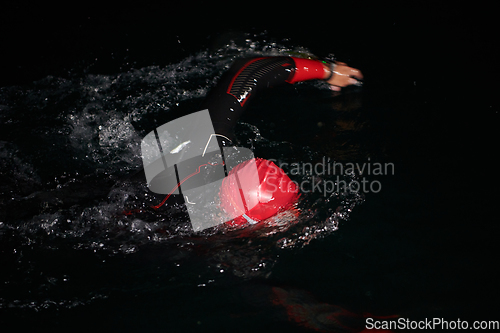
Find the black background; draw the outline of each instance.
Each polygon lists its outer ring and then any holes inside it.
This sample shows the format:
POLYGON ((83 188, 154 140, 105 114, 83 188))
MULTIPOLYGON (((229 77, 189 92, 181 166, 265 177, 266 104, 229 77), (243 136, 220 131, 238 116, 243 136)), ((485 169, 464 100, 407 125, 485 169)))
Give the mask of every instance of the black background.
POLYGON ((353 59, 383 66, 388 76, 395 73, 416 75, 441 87, 463 84, 452 80, 458 77, 476 78, 470 85, 488 86, 485 78, 494 77, 492 65, 494 58, 494 22, 491 8, 461 4, 441 4, 434 2, 413 4, 379 3, 368 5, 353 3, 284 4, 265 7, 250 3, 242 5, 220 6, 209 4, 138 2, 127 1, 110 4, 91 1, 52 5, 42 2, 10 2, 2 4, 1 21, 3 67, 7 73, 2 76, 2 85, 23 83, 49 75, 62 75, 82 62, 94 64, 93 70, 99 72, 115 72, 120 70, 117 66, 127 62, 142 66, 169 63, 194 51, 210 46, 216 36, 230 31, 257 32, 267 31, 275 39, 288 38, 319 53, 333 50, 341 58, 353 59))
MULTIPOLYGON (((125 1, 111 4, 87 2, 48 5, 44 2, 30 3, 3 3, 0 18, 2 68, 0 86, 25 85, 49 75, 64 77, 81 73, 111 74, 151 65, 163 65, 174 62, 202 49, 213 48, 231 38, 244 38, 244 32, 265 34, 279 41, 287 37, 293 45, 302 45, 321 56, 333 51, 339 59, 361 69, 365 76, 366 99, 374 112, 389 153, 388 159, 397 165, 397 177, 389 179, 389 190, 375 201, 368 201, 353 215, 353 219, 372 216, 375 211, 383 219, 403 220, 413 224, 408 230, 415 230, 415 224, 421 223, 422 232, 414 237, 425 237, 427 230, 434 230, 421 242, 427 252, 435 251, 435 262, 429 263, 429 270, 439 270, 440 262, 453 262, 449 272, 467 287, 467 291, 456 297, 461 303, 482 304, 481 311, 489 298, 495 298, 498 260, 498 216, 495 210, 498 198, 498 118, 496 48, 494 9, 475 4, 442 2, 382 4, 340 3, 324 2, 295 4, 288 2, 264 8, 255 3, 219 7, 215 4, 139 2, 125 1), (391 207, 395 202, 409 213, 403 217, 379 207, 391 207), (394 200, 396 190, 403 188, 411 200, 394 200), (459 258, 466 258, 462 266, 459 258)), ((494 309, 484 319, 496 320, 494 309)))

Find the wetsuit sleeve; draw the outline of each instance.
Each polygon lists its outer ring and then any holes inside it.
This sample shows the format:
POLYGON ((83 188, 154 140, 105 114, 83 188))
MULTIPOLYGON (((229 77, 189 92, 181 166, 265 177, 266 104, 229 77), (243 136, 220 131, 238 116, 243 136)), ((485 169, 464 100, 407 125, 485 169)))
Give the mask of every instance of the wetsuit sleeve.
POLYGON ((287 82, 292 83, 300 82, 308 80, 317 79, 325 79, 325 77, 330 77, 330 71, 325 69, 322 61, 306 59, 298 58, 292 58, 295 65, 293 75, 287 82))
POLYGON ((234 128, 238 120, 258 91, 269 87, 287 83, 294 83, 314 79, 322 79, 330 74, 325 69, 321 61, 289 57, 259 57, 261 58, 243 59, 235 61, 229 70, 222 76, 217 85, 209 94, 202 105, 203 109, 209 110, 215 133, 226 136, 233 141, 234 135, 234 128))

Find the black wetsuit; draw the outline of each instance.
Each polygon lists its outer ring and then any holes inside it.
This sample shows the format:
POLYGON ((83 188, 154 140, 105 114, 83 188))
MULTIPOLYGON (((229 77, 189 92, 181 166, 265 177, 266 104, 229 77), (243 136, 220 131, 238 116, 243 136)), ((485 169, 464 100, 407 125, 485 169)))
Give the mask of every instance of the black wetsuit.
POLYGON ((222 135, 232 140, 234 139, 234 128, 238 120, 258 91, 269 87, 287 83, 293 83, 306 80, 323 78, 325 74, 321 61, 295 58, 289 57, 259 57, 261 58, 242 59, 236 60, 231 67, 222 77, 215 88, 210 92, 202 105, 202 109, 208 109, 214 128, 216 134, 222 135))

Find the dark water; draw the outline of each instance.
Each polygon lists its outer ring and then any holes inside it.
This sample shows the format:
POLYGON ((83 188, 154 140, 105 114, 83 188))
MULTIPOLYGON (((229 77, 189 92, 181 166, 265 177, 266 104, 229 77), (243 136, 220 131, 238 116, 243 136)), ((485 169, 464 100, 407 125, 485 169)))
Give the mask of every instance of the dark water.
MULTIPOLYGON (((492 208, 497 196, 498 172, 496 166, 498 116, 489 83, 464 89, 456 70, 464 57, 456 57, 465 42, 483 46, 463 25, 455 34, 434 21, 432 33, 401 12, 382 12, 376 20, 367 13, 332 45, 310 35, 326 29, 313 30, 306 22, 299 28, 282 29, 248 24, 229 29, 213 25, 202 33, 189 32, 171 22, 163 26, 154 7, 124 16, 126 5, 114 17, 110 8, 88 20, 85 10, 74 19, 63 18, 30 35, 21 50, 32 51, 46 40, 31 57, 24 51, 0 92, 0 244, 1 254, 0 321, 11 329, 47 327, 55 330, 170 331, 301 331, 305 330, 334 331, 340 326, 329 315, 339 307, 360 315, 357 321, 363 323, 362 314, 397 315, 414 320, 437 317, 449 320, 499 320, 493 305, 496 299, 498 219, 492 208), (379 193, 303 193, 297 207, 267 221, 265 226, 235 231, 224 227, 196 234, 172 210, 127 216, 119 214, 125 209, 139 208, 162 201, 126 177, 141 170, 140 143, 145 134, 179 114, 196 110, 206 93, 236 56, 277 55, 307 50, 324 56, 330 53, 362 69, 367 79, 362 90, 347 89, 341 94, 332 93, 322 82, 310 82, 289 87, 278 87, 261 95, 236 128, 241 145, 252 148, 257 156, 287 163, 317 163, 325 157, 343 163, 392 163, 395 172, 388 175, 341 175, 340 180, 380 182, 379 193), (77 42, 61 42, 76 32, 77 42), (70 30, 53 32, 58 23, 70 30)), ((312 175, 302 173, 291 177, 298 182, 312 181, 312 175)), ((469 60, 489 57, 464 50, 469 60)), ((459 15, 449 12, 448 19, 453 28, 459 15)), ((34 8, 24 13, 38 23, 34 8)), ((348 19, 341 19, 330 28, 340 28, 348 19)), ((336 181, 336 175, 325 175, 322 181, 336 181)))

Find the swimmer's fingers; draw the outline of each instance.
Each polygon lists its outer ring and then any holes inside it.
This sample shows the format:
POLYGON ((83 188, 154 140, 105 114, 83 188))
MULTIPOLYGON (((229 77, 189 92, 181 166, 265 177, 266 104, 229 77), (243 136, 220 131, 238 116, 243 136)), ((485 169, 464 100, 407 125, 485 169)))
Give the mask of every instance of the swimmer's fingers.
POLYGON ((361 85, 361 81, 363 77, 362 73, 358 69, 352 68, 341 62, 337 62, 334 68, 334 73, 328 82, 332 87, 330 88, 335 91, 340 91, 341 88, 351 85, 361 85))
POLYGON ((336 61, 338 62, 335 62, 336 65, 334 70, 336 73, 337 71, 339 75, 345 75, 356 78, 356 79, 361 80, 363 79, 363 76, 360 70, 352 67, 349 67, 346 63, 340 62, 336 61))
POLYGON ((363 75, 360 70, 359 70, 355 68, 350 68, 350 76, 358 80, 363 80, 363 75))
POLYGON ((335 72, 331 79, 327 81, 330 85, 338 87, 344 87, 358 83, 357 79, 345 74, 341 74, 337 72, 335 72))

